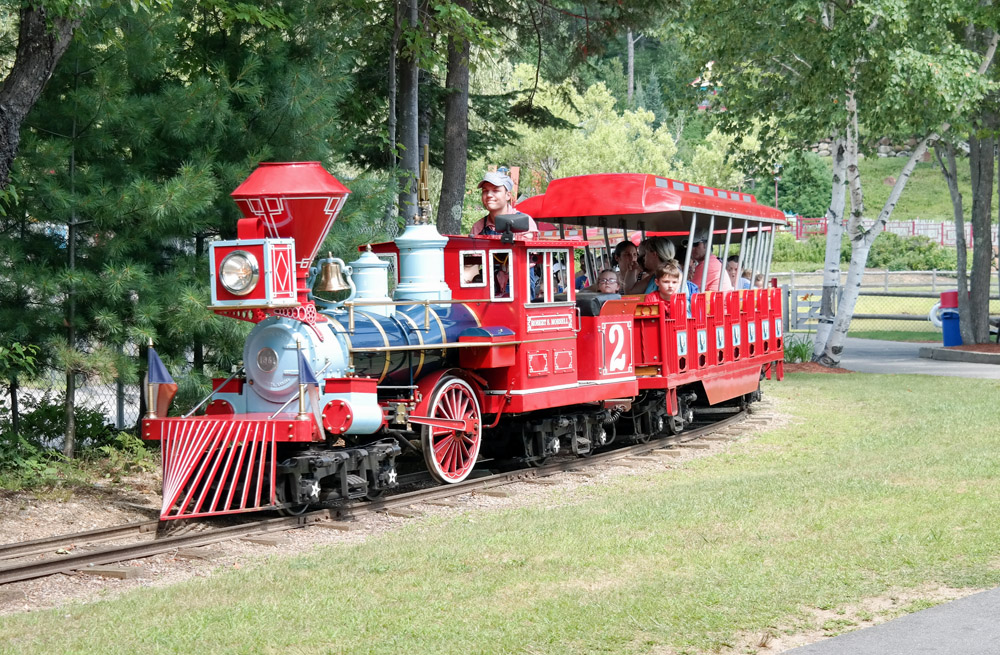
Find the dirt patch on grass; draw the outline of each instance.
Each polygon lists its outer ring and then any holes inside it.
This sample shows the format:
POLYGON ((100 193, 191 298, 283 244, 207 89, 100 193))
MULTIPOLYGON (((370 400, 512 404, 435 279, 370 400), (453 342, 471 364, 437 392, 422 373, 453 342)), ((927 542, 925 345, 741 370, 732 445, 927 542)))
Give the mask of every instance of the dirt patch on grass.
POLYGON ((1000 344, 992 343, 987 343, 985 344, 972 344, 947 347, 946 350, 956 350, 994 354, 1000 354, 1000 344))
POLYGON ((841 634, 887 622, 899 616, 978 593, 982 589, 954 588, 936 585, 925 585, 915 589, 890 592, 880 596, 865 599, 858 603, 831 609, 807 608, 801 622, 791 626, 777 626, 758 633, 740 635, 730 652, 764 654, 779 653, 841 634))
POLYGON ((789 363, 785 362, 783 369, 785 373, 816 373, 839 374, 844 374, 853 373, 850 370, 838 367, 827 367, 814 362, 789 363))

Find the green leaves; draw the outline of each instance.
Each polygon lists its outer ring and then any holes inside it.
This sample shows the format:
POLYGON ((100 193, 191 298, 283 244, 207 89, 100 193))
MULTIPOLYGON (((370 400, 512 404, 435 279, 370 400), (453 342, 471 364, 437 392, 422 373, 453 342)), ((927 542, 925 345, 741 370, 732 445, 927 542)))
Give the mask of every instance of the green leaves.
POLYGON ((14 342, 9 345, 0 345, 0 378, 7 380, 19 375, 30 377, 36 373, 38 362, 37 357, 39 350, 38 346, 31 344, 24 345, 19 342, 14 342))
POLYGON ((756 6, 695 3, 692 7, 704 21, 704 38, 696 43, 704 59, 716 61, 715 67, 724 83, 724 97, 728 112, 725 123, 732 128, 752 117, 782 116, 782 128, 796 143, 810 143, 827 136, 844 123, 843 98, 847 90, 855 91, 865 133, 881 136, 925 134, 952 117, 962 101, 973 102, 990 89, 990 83, 975 73, 982 54, 969 49, 955 26, 966 22, 978 3, 959 0, 932 2, 928 0, 882 0, 845 5, 796 2, 760 3, 756 6))

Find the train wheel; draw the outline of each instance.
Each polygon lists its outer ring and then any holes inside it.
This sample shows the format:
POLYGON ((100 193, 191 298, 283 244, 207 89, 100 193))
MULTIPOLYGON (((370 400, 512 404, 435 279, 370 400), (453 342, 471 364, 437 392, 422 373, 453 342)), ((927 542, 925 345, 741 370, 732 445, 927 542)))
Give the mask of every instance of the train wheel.
POLYGON ((299 504, 288 504, 287 499, 293 496, 288 489, 292 483, 292 479, 289 475, 283 478, 279 478, 279 482, 276 486, 276 493, 278 504, 277 511, 280 516, 298 516, 304 514, 309 508, 309 503, 299 504))
POLYGON ((450 376, 442 379, 434 391, 429 407, 428 416, 435 418, 464 421, 467 425, 466 429, 437 427, 426 425, 422 426, 422 443, 425 460, 430 474, 439 482, 450 484, 461 482, 471 473, 478 457, 481 445, 481 412, 477 396, 470 384, 459 378, 450 376))
POLYGON ((544 465, 548 461, 548 456, 542 456, 539 452, 539 439, 535 434, 522 436, 525 460, 525 465, 529 467, 539 467, 544 465))

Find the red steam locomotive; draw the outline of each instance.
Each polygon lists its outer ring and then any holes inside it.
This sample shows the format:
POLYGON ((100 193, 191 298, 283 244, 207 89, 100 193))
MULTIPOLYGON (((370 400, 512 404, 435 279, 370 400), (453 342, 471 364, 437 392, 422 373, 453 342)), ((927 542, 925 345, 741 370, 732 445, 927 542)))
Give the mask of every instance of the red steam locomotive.
MULTIPOLYGON (((419 454, 432 476, 442 483, 462 482, 484 458, 537 464, 558 453, 586 455, 615 441, 644 441, 663 431, 683 431, 697 407, 744 404, 756 399, 762 377, 782 376, 783 345, 780 293, 773 288, 675 295, 670 306, 643 302, 642 296, 577 292, 573 286, 578 250, 592 251, 587 237, 603 228, 604 244, 610 250, 611 236, 655 232, 677 242, 705 231, 724 257, 739 242, 740 267, 767 274, 775 227, 784 223, 782 212, 760 205, 751 195, 640 174, 589 175, 553 181, 546 192, 517 206, 551 229, 545 234, 520 232, 517 219, 497 224, 505 233, 493 236, 441 236, 432 224, 409 225, 395 241, 366 247, 355 262, 314 258, 350 191, 314 162, 263 164, 232 194, 242 213, 236 240, 211 244, 212 307, 217 313, 256 324, 246 339, 242 370, 216 382, 203 415, 146 416, 143 437, 161 441, 163 460, 163 520, 271 509, 292 512, 331 499, 373 497, 396 484, 396 459, 405 451, 419 454), (326 302, 311 292, 318 275, 339 267, 346 276, 347 299, 326 302)), ((325 279, 326 288, 338 288, 336 274, 325 279)))

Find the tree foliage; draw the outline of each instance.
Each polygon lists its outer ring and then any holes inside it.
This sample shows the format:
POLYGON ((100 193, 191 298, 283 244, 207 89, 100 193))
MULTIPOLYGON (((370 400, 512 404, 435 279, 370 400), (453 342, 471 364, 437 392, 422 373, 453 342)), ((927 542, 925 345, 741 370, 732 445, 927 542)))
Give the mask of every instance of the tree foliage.
POLYGON ((831 184, 829 166, 819 156, 807 151, 795 151, 787 158, 780 171, 780 179, 778 183, 779 205, 781 209, 806 217, 819 217, 825 215, 831 196, 831 184))
MULTIPOLYGON (((318 160, 336 170, 351 139, 339 113, 351 93, 352 52, 326 26, 336 21, 347 31, 346 19, 322 3, 270 3, 260 7, 188 0, 175 2, 170 12, 153 14, 114 4, 99 15, 89 16, 27 123, 23 152, 14 171, 19 197, 1 223, 0 254, 11 276, 0 292, 3 298, 0 335, 40 347, 39 360, 83 375, 137 379, 137 360, 122 353, 128 344, 144 346, 150 339, 173 368, 185 367, 190 348, 203 349, 204 372, 225 371, 240 358, 246 325, 208 312, 206 240, 234 236, 238 211, 228 195, 261 160, 318 160), (66 344, 63 322, 70 320, 77 338, 66 344)), ((199 393, 202 370, 196 370, 184 392, 199 393)), ((368 220, 346 212, 346 222, 368 220)))
POLYGON ((917 159, 940 130, 970 121, 968 109, 994 85, 978 68, 990 62, 995 38, 986 55, 965 43, 963 34, 968 27, 996 26, 997 16, 991 2, 984 5, 976 0, 927 0, 807 3, 796 0, 777 2, 708 2, 700 0, 691 4, 689 17, 703 25, 696 45, 724 81, 727 111, 719 118, 726 131, 737 134, 748 119, 782 118, 761 131, 762 153, 769 158, 775 144, 785 139, 801 147, 831 135, 835 142, 822 313, 816 341, 816 361, 837 365, 857 298, 857 292, 871 245, 888 219, 917 159), (888 200, 873 220, 866 212, 858 164, 859 152, 885 135, 891 138, 919 137, 919 143, 902 168, 888 200), (853 247, 845 290, 833 314, 833 301, 841 278, 837 254, 842 231, 846 233, 853 247), (841 210, 849 191, 849 211, 841 210))
MULTIPOLYGON (((535 100, 570 127, 520 128, 517 140, 498 150, 500 161, 518 162, 524 167, 541 173, 539 178, 521 183, 525 193, 541 193, 552 179, 580 174, 642 171, 670 177, 677 172, 674 159, 676 147, 668 130, 664 127, 654 128, 655 116, 648 110, 633 110, 617 111, 615 98, 603 84, 595 84, 580 94, 571 84, 564 83, 559 85, 542 85, 535 100)), ((530 71, 522 67, 516 71, 515 78, 524 80, 530 71)))

